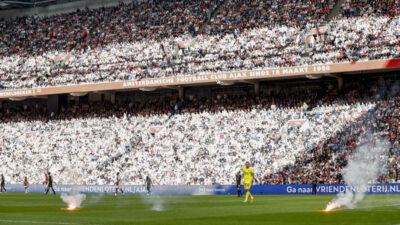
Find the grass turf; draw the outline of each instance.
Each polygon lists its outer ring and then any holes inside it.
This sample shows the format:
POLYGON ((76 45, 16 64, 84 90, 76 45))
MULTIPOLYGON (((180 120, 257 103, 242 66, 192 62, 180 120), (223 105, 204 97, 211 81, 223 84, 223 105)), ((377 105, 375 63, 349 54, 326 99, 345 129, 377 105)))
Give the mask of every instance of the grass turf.
POLYGON ((60 209, 67 207, 58 196, 37 194, 9 193, 1 193, 0 198, 0 224, 10 224, 14 225, 23 224, 86 225, 104 225, 109 224, 122 225, 126 224, 135 225, 150 225, 154 224, 163 225, 225 225, 268 224, 285 225, 289 224, 304 225, 336 225, 355 224, 366 225, 370 224, 389 225, 400 224, 400 195, 380 195, 368 196, 360 203, 358 208, 353 210, 344 209, 328 213, 321 211, 334 196, 257 196, 254 203, 242 203, 243 199, 232 196, 147 196, 130 195, 114 197, 113 195, 88 195, 80 210, 70 212, 60 209), (152 210, 153 207, 163 208, 163 212, 152 210))

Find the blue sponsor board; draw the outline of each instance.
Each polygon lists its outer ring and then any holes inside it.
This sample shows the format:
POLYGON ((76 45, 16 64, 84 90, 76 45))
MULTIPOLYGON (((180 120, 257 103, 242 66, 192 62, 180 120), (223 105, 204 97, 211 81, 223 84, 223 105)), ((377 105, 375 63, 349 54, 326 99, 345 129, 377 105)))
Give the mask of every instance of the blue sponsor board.
MULTIPOLYGON (((364 192, 368 194, 400 194, 400 184, 372 184, 364 188, 352 187, 342 184, 329 184, 327 185, 317 185, 317 194, 334 194, 350 192, 364 192)), ((285 194, 311 194, 312 190, 311 185, 281 185, 285 187, 285 194)))
MULTIPOLYGON (((152 187, 151 191, 155 194, 171 194, 194 195, 235 195, 237 192, 236 186, 230 185, 213 185, 207 186, 193 185, 189 186, 179 185, 160 185, 152 187)), ((327 184, 325 185, 317 185, 317 194, 333 194, 344 193, 349 191, 354 192, 358 192, 362 191, 371 194, 400 194, 400 184, 376 184, 363 188, 365 189, 354 188, 341 184, 327 184)), ((252 194, 261 195, 298 195, 311 194, 312 190, 312 185, 252 185, 251 190, 252 194)), ((54 188, 56 192, 70 192, 74 188, 79 188, 80 192, 85 193, 101 193, 110 194, 115 192, 115 186, 111 185, 55 185, 54 188)), ((136 185, 127 185, 125 186, 121 186, 125 193, 130 194, 147 194, 146 186, 136 185)), ((12 192, 24 192, 25 190, 23 184, 11 184, 6 186, 7 191, 12 192)), ((45 185, 39 184, 34 184, 29 186, 29 192, 44 192, 45 189, 45 185)))

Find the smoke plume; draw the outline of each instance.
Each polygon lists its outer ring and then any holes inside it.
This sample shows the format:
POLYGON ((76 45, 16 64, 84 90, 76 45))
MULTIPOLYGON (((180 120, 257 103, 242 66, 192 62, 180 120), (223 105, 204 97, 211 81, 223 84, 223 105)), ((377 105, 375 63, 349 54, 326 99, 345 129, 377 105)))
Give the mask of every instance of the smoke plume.
POLYGON ((387 144, 384 141, 378 140, 373 144, 365 144, 360 146, 355 149, 355 152, 345 168, 342 170, 345 183, 350 188, 344 193, 339 193, 336 198, 327 205, 326 211, 344 206, 345 207, 352 209, 356 207, 359 201, 363 200, 370 184, 374 183, 380 174, 384 172, 384 167, 385 159, 384 154, 389 149, 387 144))
POLYGON ((88 195, 88 196, 87 200, 86 200, 84 205, 87 206, 95 205, 96 204, 101 200, 104 198, 104 194, 103 193, 101 194, 94 194, 88 195))
POLYGON ((164 211, 164 205, 165 201, 164 200, 160 195, 155 195, 151 194, 153 195, 141 195, 142 200, 146 206, 150 208, 150 210, 157 211, 164 211))
POLYGON ((69 193, 62 193, 60 197, 67 205, 67 209, 69 210, 73 210, 77 208, 81 208, 81 206, 82 202, 86 199, 86 195, 79 192, 79 187, 75 186, 76 187, 73 187, 69 193))

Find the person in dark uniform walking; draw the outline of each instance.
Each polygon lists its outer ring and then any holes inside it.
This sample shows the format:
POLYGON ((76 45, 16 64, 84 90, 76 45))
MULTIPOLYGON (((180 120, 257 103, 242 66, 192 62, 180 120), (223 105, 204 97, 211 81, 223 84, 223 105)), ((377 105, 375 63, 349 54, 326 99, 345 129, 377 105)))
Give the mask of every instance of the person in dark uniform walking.
POLYGON ((148 193, 146 194, 151 194, 151 186, 153 185, 152 182, 151 178, 148 176, 146 176, 146 188, 148 193))
POLYGON ((4 189, 4 192, 6 192, 5 185, 5 179, 3 174, 1 174, 1 191, 2 193, 4 189))
POLYGON ((242 191, 241 190, 241 177, 242 177, 240 173, 240 172, 241 171, 237 172, 236 177, 236 181, 237 193, 238 197, 242 197, 243 195, 242 191))
POLYGON ((47 195, 50 189, 51 189, 54 195, 57 193, 54 191, 53 184, 53 179, 49 171, 48 173, 48 182, 45 194, 47 195))
POLYGON ((317 193, 317 181, 315 178, 312 182, 312 195, 316 195, 317 193))

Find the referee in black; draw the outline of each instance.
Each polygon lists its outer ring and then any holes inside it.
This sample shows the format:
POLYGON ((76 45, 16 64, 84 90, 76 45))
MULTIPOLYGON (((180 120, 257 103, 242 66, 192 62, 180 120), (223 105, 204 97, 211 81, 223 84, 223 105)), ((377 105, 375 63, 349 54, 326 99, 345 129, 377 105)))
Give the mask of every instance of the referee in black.
POLYGON ((317 179, 314 179, 312 182, 312 195, 317 195, 317 179))
POLYGON ((240 172, 241 171, 237 172, 236 177, 236 184, 238 197, 244 196, 243 195, 241 189, 241 180, 242 176, 241 176, 240 172))
POLYGON ((151 194, 151 186, 153 185, 152 182, 151 178, 148 176, 146 176, 146 189, 148 193, 147 192, 148 195, 151 194))
POLYGON ((48 184, 46 189, 46 193, 45 194, 47 195, 50 189, 50 187, 54 195, 56 194, 53 187, 53 179, 49 171, 48 173, 48 179, 49 177, 48 184))

